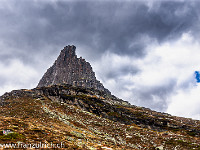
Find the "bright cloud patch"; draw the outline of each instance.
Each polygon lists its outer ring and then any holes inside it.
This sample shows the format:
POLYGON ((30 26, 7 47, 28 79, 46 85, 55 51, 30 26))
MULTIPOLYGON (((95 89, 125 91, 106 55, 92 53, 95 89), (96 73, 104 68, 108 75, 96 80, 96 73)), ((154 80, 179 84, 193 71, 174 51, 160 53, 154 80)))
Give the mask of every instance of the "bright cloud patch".
POLYGON ((31 88, 35 87, 35 83, 37 83, 38 74, 35 69, 29 66, 24 64, 20 61, 15 59, 8 61, 8 64, 6 64, 0 63, 0 71, 1 69, 0 76, 1 81, 0 79, 1 84, 0 91, 0 95, 4 94, 5 91, 8 92, 12 90, 14 90, 22 88, 31 88))
MULTIPOLYGON (((199 57, 200 59, 200 47, 199 43, 195 41, 189 33, 186 33, 182 35, 181 39, 175 42, 167 43, 160 46, 155 47, 155 50, 152 50, 145 59, 140 62, 139 64, 143 69, 141 76, 137 76, 137 78, 141 78, 141 82, 137 83, 139 86, 143 85, 143 87, 148 86, 153 89, 159 85, 160 85, 160 89, 164 89, 169 82, 175 83, 167 87, 165 93, 158 94, 160 92, 154 93, 148 93, 152 95, 153 102, 157 103, 157 99, 162 98, 161 102, 166 103, 166 111, 175 115, 191 117, 194 118, 199 119, 200 110, 198 107, 200 103, 200 89, 199 85, 196 85, 194 75, 194 70, 197 70, 200 65, 199 57), (187 109, 188 107, 193 109, 187 109)), ((196 74, 196 81, 199 82, 199 72, 195 72, 196 74)))
POLYGON ((103 80, 102 81, 106 87, 110 89, 113 93, 119 97, 129 101, 133 104, 141 106, 149 107, 154 110, 167 112, 174 115, 185 116, 194 118, 199 119, 200 109, 198 109, 200 102, 200 88, 195 81, 199 82, 199 72, 195 72, 196 74, 194 75, 194 71, 200 67, 200 44, 193 39, 190 33, 185 33, 178 41, 172 42, 167 42, 160 45, 152 41, 152 45, 147 48, 148 52, 145 58, 139 59, 129 56, 131 57, 117 55, 113 53, 107 53, 102 57, 101 62, 98 62, 99 66, 95 66, 98 75, 107 75, 106 79, 110 80, 104 80, 102 76, 97 77, 103 80), (130 69, 128 71, 119 71, 125 67, 130 69), (139 69, 132 72, 130 70, 134 70, 135 67, 139 69), (188 106, 194 109, 187 109, 188 106))
MULTIPOLYGON (((148 93, 152 95, 153 102, 157 103, 157 99, 161 98, 161 101, 167 105, 165 111, 166 111, 175 115, 191 117, 194 118, 199 119, 200 110, 198 107, 200 103, 200 89, 199 85, 196 85, 194 75, 194 70, 197 70, 200 65, 199 57, 200 59, 200 47, 199 43, 195 41, 189 33, 184 33, 179 41, 169 43, 165 43, 162 45, 155 47, 155 50, 152 50, 145 59, 140 61, 139 65, 143 68, 141 75, 136 78, 141 78, 141 82, 137 83, 139 85, 148 86, 153 89, 160 85, 160 90, 165 88, 168 83, 168 86, 170 82, 174 83, 167 87, 166 92, 159 94, 159 92, 155 93, 148 93), (193 109, 187 109, 188 107, 193 109)), ((196 74, 196 81, 199 82, 199 72, 195 72, 196 74)))
POLYGON ((168 106, 167 112, 174 115, 187 117, 196 119, 200 119, 200 112, 199 108, 200 104, 200 86, 193 86, 189 88, 191 89, 181 89, 177 90, 177 93, 171 97, 171 101, 168 106))

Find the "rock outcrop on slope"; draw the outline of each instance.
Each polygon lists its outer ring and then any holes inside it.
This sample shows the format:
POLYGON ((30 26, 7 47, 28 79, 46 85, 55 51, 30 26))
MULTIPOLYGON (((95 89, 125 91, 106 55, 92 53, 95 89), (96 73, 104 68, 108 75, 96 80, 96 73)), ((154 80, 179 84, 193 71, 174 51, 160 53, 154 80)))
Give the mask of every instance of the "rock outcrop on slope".
POLYGON ((111 95, 110 91, 103 86, 96 78, 91 66, 90 63, 85 61, 86 60, 81 58, 83 57, 77 58, 77 56, 75 50, 77 49, 76 48, 73 44, 72 46, 68 45, 63 49, 55 62, 52 67, 49 68, 40 81, 37 87, 41 87, 62 84, 68 84, 78 87, 76 86, 81 86, 87 88, 93 88, 97 90, 105 92, 109 95, 111 95))
POLYGON ((135 106, 125 105, 119 101, 118 104, 114 98, 113 101, 117 103, 109 103, 112 101, 104 96, 103 92, 92 89, 88 89, 81 87, 77 87, 70 85, 52 85, 54 86, 36 88, 31 90, 15 90, 0 97, 0 143, 15 143, 19 141, 22 143, 46 143, 51 144, 52 142, 58 144, 62 142, 64 145, 63 149, 68 149, 87 150, 92 149, 96 150, 103 149, 123 150, 121 149, 134 150, 144 149, 153 150, 160 150, 164 149, 169 150, 176 149, 185 150, 194 149, 198 150, 200 146, 200 121, 191 119, 178 117, 163 113, 156 112, 149 109, 135 106), (13 133, 7 135, 3 135, 3 131, 7 129, 13 133))

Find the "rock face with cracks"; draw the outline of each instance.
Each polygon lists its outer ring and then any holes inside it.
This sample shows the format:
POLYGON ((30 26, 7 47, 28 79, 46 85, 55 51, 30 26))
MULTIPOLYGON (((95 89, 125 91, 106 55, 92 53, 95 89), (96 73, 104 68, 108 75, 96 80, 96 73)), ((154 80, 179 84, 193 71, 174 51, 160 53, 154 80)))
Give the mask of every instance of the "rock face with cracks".
POLYGON ((49 86, 52 85, 64 84, 68 84, 78 87, 76 86, 81 86, 87 88, 93 88, 97 90, 106 92, 107 94, 111 94, 108 89, 104 88, 104 86, 97 80, 90 64, 91 63, 84 61, 86 60, 81 58, 83 57, 77 58, 76 51, 75 53, 76 48, 74 45, 70 46, 68 44, 60 53, 60 54, 55 62, 52 67, 49 68, 40 81, 37 87, 49 86))

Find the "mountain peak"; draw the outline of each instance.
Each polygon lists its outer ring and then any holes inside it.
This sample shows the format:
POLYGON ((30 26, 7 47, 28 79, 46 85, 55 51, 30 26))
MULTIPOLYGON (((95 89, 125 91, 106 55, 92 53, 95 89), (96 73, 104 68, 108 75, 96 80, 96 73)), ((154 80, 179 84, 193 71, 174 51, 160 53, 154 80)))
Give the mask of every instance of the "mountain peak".
POLYGON ((75 86, 81 86, 87 88, 92 88, 105 92, 110 95, 111 95, 110 91, 104 88, 104 87, 101 82, 97 80, 90 64, 91 63, 84 61, 86 60, 81 58, 83 57, 77 58, 76 52, 76 48, 73 44, 72 46, 68 45, 62 50, 61 50, 60 54, 55 62, 52 67, 49 68, 40 81, 37 87, 49 86, 53 85, 64 84, 69 84, 75 86))
POLYGON ((64 47, 64 49, 62 50, 60 55, 62 56, 69 57, 77 57, 76 54, 76 48, 73 44, 72 46, 68 45, 69 46, 64 47))

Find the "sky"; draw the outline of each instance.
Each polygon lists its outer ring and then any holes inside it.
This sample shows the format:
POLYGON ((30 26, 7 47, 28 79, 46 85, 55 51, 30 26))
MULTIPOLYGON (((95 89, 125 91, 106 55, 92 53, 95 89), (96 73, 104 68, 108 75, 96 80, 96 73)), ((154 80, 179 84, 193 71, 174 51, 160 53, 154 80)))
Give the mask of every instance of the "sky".
POLYGON ((200 119, 200 81, 199 77, 200 63, 200 1, 182 0, 159 1, 149 0, 98 0, 93 1, 77 0, 8 0, 0 0, 0 95, 12 90, 21 89, 30 89, 36 87, 42 76, 53 63, 56 59, 63 48, 68 45, 75 45, 77 49, 77 55, 86 59, 92 66, 98 80, 116 96, 138 106, 147 107, 160 112, 165 112, 174 115, 196 119, 200 119))

